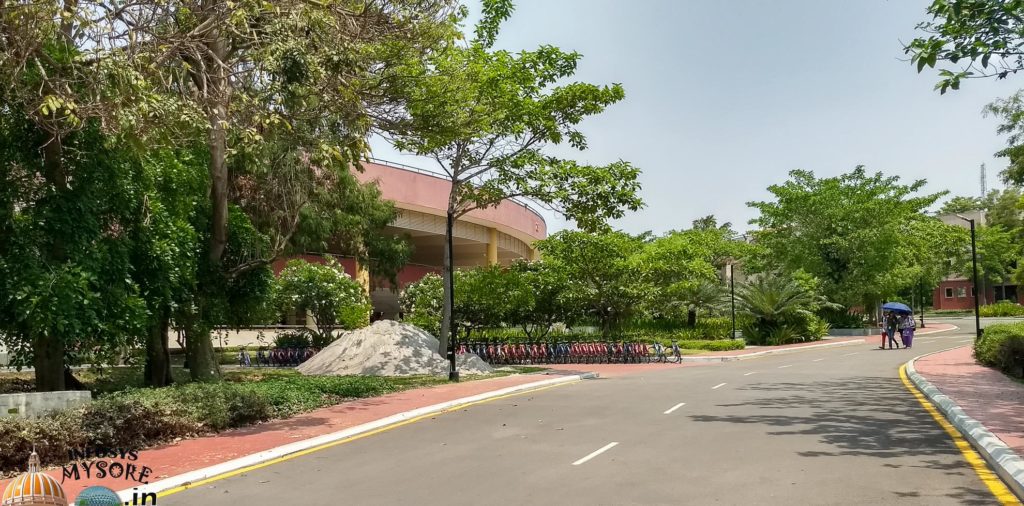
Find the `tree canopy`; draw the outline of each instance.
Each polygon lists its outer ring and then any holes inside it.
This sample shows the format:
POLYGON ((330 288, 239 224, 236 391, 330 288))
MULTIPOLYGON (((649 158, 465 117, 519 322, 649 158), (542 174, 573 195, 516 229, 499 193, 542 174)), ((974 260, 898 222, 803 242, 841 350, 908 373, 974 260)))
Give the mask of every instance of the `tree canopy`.
MULTIPOLYGON (((585 118, 598 114, 624 97, 622 86, 567 82, 575 74, 581 55, 548 45, 516 53, 493 49, 501 25, 514 11, 511 0, 484 0, 482 16, 471 40, 447 47, 404 69, 409 78, 401 81, 406 105, 385 116, 389 140, 400 150, 433 158, 451 181, 447 210, 449 238, 453 221, 474 209, 494 206, 511 197, 525 197, 559 212, 588 231, 600 228, 610 219, 621 217, 626 210, 636 210, 643 204, 637 195, 639 170, 622 160, 603 165, 590 165, 548 154, 545 147, 564 143, 580 151, 587 147, 586 138, 578 126, 585 118)), ((452 257, 446 240, 443 266, 445 296, 440 338, 441 353, 446 351, 452 311, 450 306, 452 257)))
POLYGON ((819 178, 809 171, 792 171, 787 182, 769 187, 774 200, 750 203, 761 215, 750 222, 759 226, 755 241, 762 250, 760 269, 789 273, 802 270, 820 279, 824 293, 829 299, 848 306, 861 305, 871 307, 883 297, 919 282, 906 267, 914 258, 912 237, 914 229, 922 220, 931 220, 924 212, 945 193, 919 194, 926 181, 901 184, 899 178, 878 173, 870 174, 861 166, 850 172, 836 177, 819 178))
POLYGON ((931 19, 918 24, 916 28, 926 34, 906 44, 905 50, 911 57, 911 62, 920 73, 925 67, 934 68, 941 63, 950 65, 939 70, 940 79, 934 88, 943 93, 950 89, 957 90, 966 79, 991 78, 1003 79, 1024 70, 1024 3, 1016 0, 1005 1, 983 0, 933 0, 926 10, 931 19))

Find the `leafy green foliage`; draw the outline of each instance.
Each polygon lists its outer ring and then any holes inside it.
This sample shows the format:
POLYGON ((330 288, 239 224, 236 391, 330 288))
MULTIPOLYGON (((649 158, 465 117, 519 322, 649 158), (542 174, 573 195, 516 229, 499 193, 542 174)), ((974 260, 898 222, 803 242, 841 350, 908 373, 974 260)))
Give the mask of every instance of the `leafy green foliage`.
POLYGON ((979 315, 982 317, 1015 317, 1024 316, 1024 306, 1010 301, 1003 300, 992 304, 983 305, 979 307, 979 315))
POLYGON ((128 389, 105 396, 83 407, 57 412, 43 419, 0 418, 0 471, 23 471, 24 457, 36 445, 44 464, 60 465, 66 463, 69 449, 94 446, 143 448, 178 438, 214 432, 277 418, 284 418, 351 399, 378 396, 406 389, 443 383, 444 379, 433 377, 306 377, 291 371, 253 371, 226 374, 226 380, 215 383, 187 383, 159 389, 128 389))
POLYGON ((934 68, 940 62, 951 64, 955 67, 939 69, 940 79, 935 88, 944 94, 948 89, 958 90, 964 79, 993 77, 1003 79, 1024 69, 1024 39, 1021 35, 1024 31, 1024 4, 1019 1, 967 0, 933 0, 926 11, 932 19, 918 24, 917 29, 928 34, 914 40, 905 47, 905 52, 911 56, 911 62, 920 73, 925 67, 934 68))
MULTIPOLYGON (((638 169, 621 160, 604 165, 589 165, 550 155, 547 147, 564 143, 580 151, 587 147, 586 139, 578 125, 586 118, 600 113, 624 97, 622 86, 571 82, 581 55, 546 45, 531 51, 512 52, 492 49, 501 25, 514 11, 510 0, 484 0, 482 17, 475 30, 475 38, 465 44, 454 44, 410 65, 404 72, 409 78, 396 81, 405 98, 405 106, 388 115, 388 137, 398 149, 437 160, 451 181, 447 214, 453 220, 475 209, 495 206, 511 197, 525 197, 560 212, 586 230, 604 229, 608 220, 622 217, 625 211, 640 209, 638 169)), ((442 354, 448 345, 448 332, 455 324, 448 304, 444 304, 439 343, 442 354)), ((442 276, 448 281, 454 267, 447 243, 442 276)), ((445 301, 450 300, 449 283, 444 283, 445 301)))
POLYGON ((503 274, 511 278, 506 287, 509 292, 507 309, 505 313, 505 323, 512 325, 519 325, 530 338, 544 338, 556 324, 572 324, 580 319, 580 308, 568 290, 569 280, 565 273, 548 262, 540 261, 530 262, 516 261, 503 274))
POLYGON ((335 340, 335 330, 350 330, 369 325, 369 315, 372 308, 369 298, 361 285, 346 274, 341 266, 333 258, 329 258, 325 264, 311 263, 304 260, 291 260, 277 277, 274 295, 277 308, 283 313, 289 313, 298 310, 309 311, 316 327, 313 345, 317 347, 323 347, 335 340))
POLYGON ((56 346, 62 363, 77 363, 79 355, 90 349, 96 358, 106 362, 115 361, 120 349, 138 344, 147 310, 137 280, 130 276, 135 245, 131 239, 136 228, 143 226, 141 210, 145 189, 125 182, 143 178, 144 166, 101 134, 95 124, 71 134, 63 141, 66 147, 63 168, 75 184, 56 188, 38 175, 42 164, 35 146, 42 142, 37 131, 9 108, 0 108, 0 245, 0 340, 14 355, 16 364, 32 364, 44 342, 56 346))
POLYGON ((852 172, 833 178, 818 178, 809 171, 792 171, 786 183, 768 187, 775 200, 748 204, 761 213, 753 222, 761 229, 755 233, 760 255, 751 266, 767 272, 776 271, 789 274, 802 270, 821 280, 823 293, 832 300, 848 306, 872 307, 882 299, 925 281, 937 281, 950 270, 946 252, 964 243, 947 240, 963 230, 927 217, 923 212, 944 194, 918 195, 926 182, 916 181, 908 185, 900 184, 899 179, 878 173, 869 174, 860 166, 852 172))
POLYGON ((586 315, 596 319, 606 336, 634 315, 641 307, 642 302, 649 293, 649 286, 641 272, 641 264, 635 261, 636 255, 642 251, 644 244, 637 238, 621 232, 593 234, 578 231, 564 230, 536 243, 536 247, 543 253, 546 263, 568 281, 566 296, 584 309, 586 315))
POLYGON ((800 341, 812 341, 821 339, 828 332, 829 326, 815 314, 818 310, 837 307, 814 291, 813 285, 808 286, 808 282, 772 276, 760 278, 741 287, 737 294, 741 311, 750 318, 744 325, 743 334, 747 341, 756 344, 782 345, 800 341))
POLYGON ((443 294, 442 279, 439 275, 431 273, 426 275, 418 281, 407 285, 403 290, 400 296, 400 305, 404 314, 403 320, 418 327, 436 336, 439 332, 442 316, 442 298, 443 294))
POLYGON ((998 368, 1007 373, 1019 377, 1024 377, 1024 323, 1011 323, 1009 324, 994 324, 986 327, 983 334, 976 343, 974 354, 978 361, 985 365, 998 368))

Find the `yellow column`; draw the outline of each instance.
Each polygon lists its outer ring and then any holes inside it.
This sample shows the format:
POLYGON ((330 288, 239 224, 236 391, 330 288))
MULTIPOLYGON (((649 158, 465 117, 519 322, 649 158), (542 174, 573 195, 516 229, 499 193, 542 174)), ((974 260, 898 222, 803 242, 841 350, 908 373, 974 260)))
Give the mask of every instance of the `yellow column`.
POLYGON ((368 295, 370 294, 370 275, 369 270, 364 267, 356 258, 355 261, 355 269, 356 273, 355 280, 360 283, 363 288, 364 292, 368 295))
POLYGON ((487 244, 487 261, 488 265, 495 265, 499 263, 498 254, 498 231, 494 228, 489 228, 489 240, 487 244))

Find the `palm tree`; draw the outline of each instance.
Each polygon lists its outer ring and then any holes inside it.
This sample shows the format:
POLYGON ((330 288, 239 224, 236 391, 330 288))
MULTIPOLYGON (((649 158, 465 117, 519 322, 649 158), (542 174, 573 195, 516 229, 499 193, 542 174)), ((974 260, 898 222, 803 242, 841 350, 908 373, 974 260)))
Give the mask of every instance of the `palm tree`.
POLYGON ((697 321, 697 312, 703 310, 713 310, 722 307, 726 301, 726 288, 719 283, 706 280, 701 281, 682 284, 675 289, 675 298, 685 306, 687 311, 687 324, 688 328, 695 328, 697 321))
POLYGON ((753 317, 755 327, 761 336, 769 335, 797 319, 814 317, 817 310, 824 308, 837 308, 842 306, 830 302, 824 297, 812 292, 794 280, 775 276, 764 277, 740 287, 737 294, 740 312, 753 317))

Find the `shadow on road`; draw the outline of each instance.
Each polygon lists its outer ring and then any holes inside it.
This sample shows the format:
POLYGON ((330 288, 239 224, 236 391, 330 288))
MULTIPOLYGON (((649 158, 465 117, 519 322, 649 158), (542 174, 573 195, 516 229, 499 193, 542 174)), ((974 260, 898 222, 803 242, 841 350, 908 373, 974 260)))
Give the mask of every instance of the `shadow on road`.
MULTIPOLYGON (((963 459, 950 438, 906 389, 900 380, 895 378, 859 376, 837 380, 823 380, 812 383, 783 382, 779 383, 759 383, 741 387, 741 391, 756 392, 758 397, 742 403, 718 404, 720 408, 742 409, 746 414, 702 415, 689 416, 694 422, 758 425, 770 427, 766 434, 774 436, 815 436, 826 448, 800 451, 796 454, 807 458, 845 456, 868 457, 886 460, 900 458, 899 462, 879 462, 880 466, 893 469, 893 478, 899 480, 902 468, 924 468, 959 477, 971 477, 975 473, 963 459), (917 457, 914 464, 907 464, 907 457, 917 457)), ((977 488, 957 487, 945 495, 963 504, 993 504, 993 497, 979 481, 977 488)), ((898 497, 917 497, 923 495, 920 491, 894 492, 898 497)))

